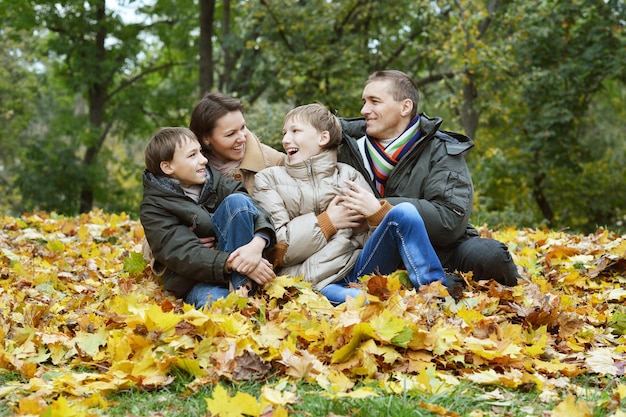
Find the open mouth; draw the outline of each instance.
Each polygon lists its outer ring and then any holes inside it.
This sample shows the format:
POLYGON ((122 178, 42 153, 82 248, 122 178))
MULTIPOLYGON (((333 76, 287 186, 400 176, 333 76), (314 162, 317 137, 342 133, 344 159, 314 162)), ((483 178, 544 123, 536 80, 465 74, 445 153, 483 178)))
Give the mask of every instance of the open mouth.
POLYGON ((286 150, 287 154, 290 156, 292 156, 296 154, 299 150, 300 149, 294 148, 290 148, 286 150))

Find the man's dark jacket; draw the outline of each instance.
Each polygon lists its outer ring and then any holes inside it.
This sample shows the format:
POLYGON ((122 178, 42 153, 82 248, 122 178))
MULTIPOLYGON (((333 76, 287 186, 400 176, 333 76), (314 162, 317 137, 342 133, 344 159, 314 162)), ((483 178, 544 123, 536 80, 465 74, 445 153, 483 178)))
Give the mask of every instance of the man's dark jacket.
MULTIPOLYGON (((457 133, 439 130, 442 120, 421 114, 422 136, 391 172, 387 181, 383 198, 395 205, 404 202, 410 202, 416 206, 425 223, 431 242, 437 251, 451 249, 466 238, 478 236, 477 232, 469 223, 474 193, 472 181, 465 158, 469 151, 473 146, 473 141, 467 136, 457 133)), ((339 149, 339 161, 349 164, 356 168, 367 178, 371 179, 356 141, 365 135, 365 121, 362 117, 351 119, 341 119, 343 134, 342 142, 339 149)), ((377 197, 381 197, 372 185, 377 197)))

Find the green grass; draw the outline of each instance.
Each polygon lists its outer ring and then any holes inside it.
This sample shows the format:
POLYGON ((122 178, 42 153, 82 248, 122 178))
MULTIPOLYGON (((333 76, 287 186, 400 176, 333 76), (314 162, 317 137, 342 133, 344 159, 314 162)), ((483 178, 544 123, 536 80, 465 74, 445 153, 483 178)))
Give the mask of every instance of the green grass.
MULTIPOLYGON (((294 386, 299 400, 287 406, 290 416, 317 417, 326 417, 330 415, 360 417, 434 417, 440 414, 427 410, 424 405, 439 406, 451 413, 461 416, 544 416, 569 394, 575 393, 580 401, 585 400, 594 417, 609 416, 616 411, 616 406, 626 411, 626 400, 619 404, 612 400, 613 391, 617 386, 626 384, 626 378, 599 377, 583 375, 570 380, 568 385, 556 393, 552 401, 542 400, 540 391, 534 387, 527 387, 511 390, 500 387, 491 387, 464 382, 450 390, 432 395, 409 392, 393 396, 377 388, 378 396, 358 399, 348 398, 328 398, 319 386, 301 382, 294 386)), ((107 399, 110 405, 102 414, 112 417, 120 416, 152 416, 183 417, 208 415, 205 399, 212 398, 214 385, 205 385, 193 392, 188 386, 194 379, 181 372, 170 386, 153 391, 124 390, 113 393, 107 399)), ((219 382, 232 396, 239 391, 247 393, 258 399, 264 384, 276 385, 279 380, 270 380, 263 383, 253 382, 239 383, 219 382)), ((24 382, 23 376, 15 372, 0 372, 0 384, 4 385, 13 381, 24 382)), ((13 414, 3 398, 0 402, 0 417, 7 417, 13 414)))
MULTIPOLYGON (((338 398, 327 398, 317 386, 299 383, 297 387, 298 402, 289 406, 289 414, 294 416, 323 417, 334 414, 340 416, 363 417, 434 417, 439 415, 425 409, 422 404, 438 405, 461 416, 467 416, 480 410, 484 416, 543 416, 545 411, 551 410, 556 406, 555 402, 542 403, 538 390, 510 390, 464 383, 452 390, 434 395, 411 394, 391 395, 379 391, 379 396, 360 399, 338 398), (497 398, 489 399, 488 394, 493 394, 497 398)), ((207 412, 205 398, 212 398, 213 386, 206 386, 190 396, 184 384, 178 383, 166 390, 162 390, 156 393, 121 392, 111 396, 120 404, 108 410, 109 417, 130 415, 147 416, 157 413, 170 417, 179 417, 195 415, 203 415, 207 412)), ((610 396, 602 387, 606 387, 606 383, 599 379, 581 378, 579 386, 587 393, 580 398, 589 403, 595 417, 607 416, 610 396)), ((222 384, 233 394, 238 391, 243 391, 258 398, 260 394, 261 384, 222 384)), ((626 409, 626 404, 622 403, 622 410, 626 409)))

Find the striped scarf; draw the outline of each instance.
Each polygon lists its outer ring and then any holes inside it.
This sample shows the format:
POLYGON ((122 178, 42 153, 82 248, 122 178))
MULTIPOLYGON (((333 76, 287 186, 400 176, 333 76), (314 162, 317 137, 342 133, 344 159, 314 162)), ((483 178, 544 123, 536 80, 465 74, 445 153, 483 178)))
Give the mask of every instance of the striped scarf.
POLYGON ((366 156, 374 175, 374 184, 381 196, 384 196, 384 191, 386 183, 390 173, 404 155, 408 152, 421 136, 420 121, 419 113, 411 122, 404 132, 385 147, 384 147, 376 140, 366 135, 366 156))

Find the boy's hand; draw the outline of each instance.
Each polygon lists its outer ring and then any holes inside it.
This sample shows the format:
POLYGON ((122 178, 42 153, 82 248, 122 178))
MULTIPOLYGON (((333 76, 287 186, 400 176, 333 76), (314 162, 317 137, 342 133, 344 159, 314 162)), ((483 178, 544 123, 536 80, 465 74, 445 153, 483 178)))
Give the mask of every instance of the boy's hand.
POLYGON ((273 280, 276 276, 272 268, 272 264, 266 259, 262 258, 258 265, 253 271, 248 274, 248 277, 260 285, 266 284, 273 280))
POLYGON ((355 210, 348 207, 343 203, 343 196, 336 196, 329 204, 326 210, 328 216, 336 229, 353 228, 358 227, 364 218, 363 215, 355 210))
POLYGON ((341 188, 341 192, 343 197, 342 201, 342 205, 357 212, 366 217, 371 215, 380 209, 380 203, 374 194, 351 181, 345 179, 345 183, 350 188, 341 188))
POLYGON ((231 269, 236 271, 243 275, 248 275, 257 268, 262 258, 262 252, 265 247, 266 241, 262 238, 256 235, 249 243, 238 248, 231 253, 227 261, 231 269))

